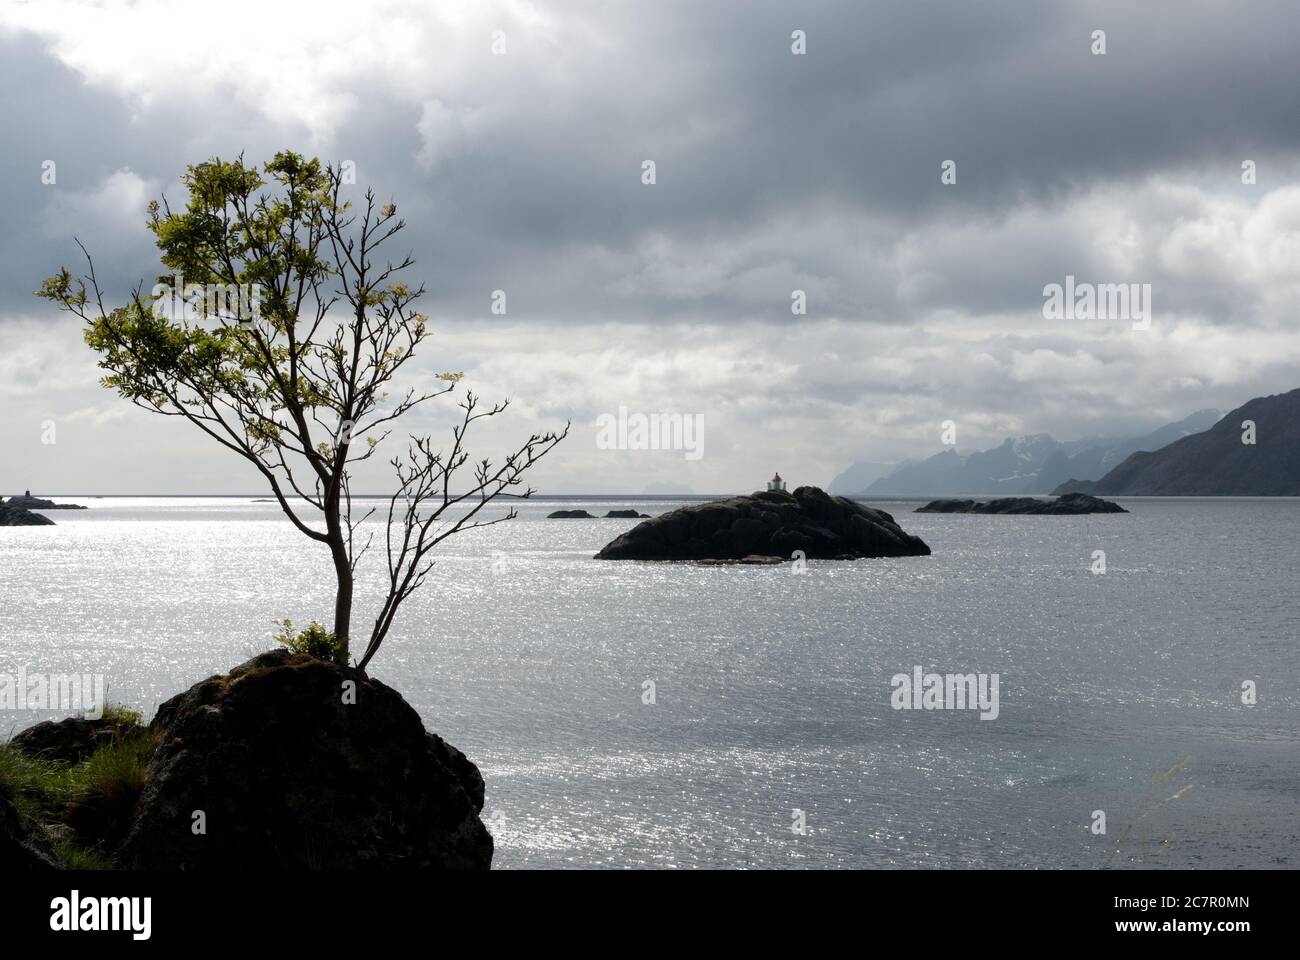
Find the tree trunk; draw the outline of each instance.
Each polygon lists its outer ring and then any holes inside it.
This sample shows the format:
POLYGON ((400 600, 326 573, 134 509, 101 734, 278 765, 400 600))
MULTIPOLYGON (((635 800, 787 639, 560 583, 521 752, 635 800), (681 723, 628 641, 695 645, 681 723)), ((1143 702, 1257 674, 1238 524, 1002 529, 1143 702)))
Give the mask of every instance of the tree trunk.
POLYGON ((339 662, 344 665, 348 664, 351 613, 353 600, 353 572, 345 549, 340 546, 332 547, 337 583, 333 631, 339 646, 339 662))

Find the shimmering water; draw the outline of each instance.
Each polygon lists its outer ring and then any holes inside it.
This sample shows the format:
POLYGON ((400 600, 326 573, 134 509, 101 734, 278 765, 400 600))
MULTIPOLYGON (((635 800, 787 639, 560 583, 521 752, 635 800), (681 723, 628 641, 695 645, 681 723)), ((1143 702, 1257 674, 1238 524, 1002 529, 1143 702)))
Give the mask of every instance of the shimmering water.
MULTIPOLYGON (((1041 866, 1296 867, 1300 862, 1300 614, 1295 580, 1300 543, 1300 502, 1278 500, 1124 500, 1132 514, 1076 518, 916 515, 913 503, 879 503, 932 546, 933 557, 771 568, 595 562, 590 556, 632 520, 546 521, 559 508, 667 510, 676 502, 572 498, 524 503, 517 520, 447 540, 436 575, 406 609, 371 672, 404 693, 432 728, 462 748, 484 771, 498 867, 702 867, 1041 866), (929 671, 1000 673, 1000 717, 990 723, 973 713, 890 709, 890 677, 919 663, 929 671), (1107 574, 1091 574, 1092 551, 1106 551, 1107 574), (1096 810, 1107 812, 1107 835, 1088 831, 1096 810), (1257 683, 1258 704, 1240 703, 1245 680, 1257 683), (642 703, 646 680, 655 682, 656 703, 642 703), (1185 761, 1185 767, 1154 786, 1153 777, 1185 761), (806 833, 794 833, 795 811, 804 811, 806 833)), ((322 552, 293 531, 274 506, 241 499, 104 499, 84 513, 55 513, 57 527, 0 529, 0 671, 103 672, 113 701, 146 708, 268 646, 275 618, 329 619, 332 577, 322 552)), ((49 715, 0 714, 3 734, 49 715)), ((365 623, 372 594, 360 591, 355 622, 365 623)))

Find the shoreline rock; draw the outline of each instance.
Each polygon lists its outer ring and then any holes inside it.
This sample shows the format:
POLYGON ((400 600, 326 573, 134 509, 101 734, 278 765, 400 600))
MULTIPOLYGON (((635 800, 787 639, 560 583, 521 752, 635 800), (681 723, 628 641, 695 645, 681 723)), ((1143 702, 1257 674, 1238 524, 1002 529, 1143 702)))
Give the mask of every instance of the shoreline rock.
POLYGON ((27 756, 72 764, 78 763, 90 756, 97 749, 135 728, 134 721, 128 722, 113 716, 104 716, 97 719, 88 719, 76 716, 57 721, 43 721, 14 735, 8 744, 27 756))
POLYGON ((610 560, 771 562, 791 559, 796 551, 811 559, 855 559, 930 555, 930 549, 922 540, 903 531, 889 514, 842 497, 833 497, 818 488, 805 486, 790 492, 768 491, 683 507, 640 523, 605 546, 594 558, 610 560))
POLYGON ((1113 502, 1104 500, 1082 493, 1067 493, 1054 500, 1045 500, 1027 497, 1001 498, 983 502, 959 499, 938 499, 916 509, 915 513, 965 513, 988 514, 1043 515, 1075 515, 1099 513, 1129 513, 1126 509, 1113 502))
POLYGON ((0 863, 19 872, 41 872, 57 870, 64 867, 54 849, 53 844, 46 830, 39 824, 24 814, 7 798, 0 793, 0 863))
POLYGON ((120 852, 123 864, 145 869, 259 870, 334 869, 489 869, 494 840, 478 816, 484 800, 483 780, 476 767, 458 750, 425 729, 419 715, 396 691, 354 669, 286 651, 272 651, 197 684, 162 704, 149 728, 159 739, 120 852), (203 810, 207 833, 195 835, 191 818, 203 810))

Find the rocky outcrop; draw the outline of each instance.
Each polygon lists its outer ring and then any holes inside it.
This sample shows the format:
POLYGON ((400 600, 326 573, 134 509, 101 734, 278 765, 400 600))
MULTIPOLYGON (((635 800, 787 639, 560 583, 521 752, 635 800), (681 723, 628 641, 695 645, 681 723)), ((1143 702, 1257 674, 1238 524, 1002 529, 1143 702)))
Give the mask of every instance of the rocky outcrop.
POLYGON ((555 511, 548 515, 547 519, 595 519, 595 517, 586 510, 576 509, 578 510, 561 510, 555 511))
POLYGON ((47 871, 60 869, 62 865, 45 830, 36 822, 22 813, 8 798, 0 794, 0 863, 8 870, 16 870, 20 872, 47 871))
POLYGON ((1045 500, 1025 497, 995 499, 984 503, 972 500, 950 499, 936 500, 916 509, 916 513, 957 513, 1043 515, 1073 515, 1099 513, 1125 513, 1129 512, 1117 504, 1080 493, 1070 493, 1053 500, 1045 500))
POLYGON ((816 487, 800 487, 792 492, 763 492, 683 507, 640 523, 604 547, 595 558, 618 560, 748 560, 761 557, 790 559, 796 550, 808 558, 849 559, 929 555, 930 549, 923 541, 904 532, 889 514, 842 497, 832 497, 816 487))
POLYGON ((617 510, 609 511, 605 514, 605 518, 634 519, 647 519, 649 515, 639 513, 635 510, 630 509, 626 510, 617 510))
POLYGON ((54 525, 54 521, 37 513, 32 512, 26 508, 13 506, 11 502, 0 503, 0 526, 25 526, 54 525))
POLYGON ((451 745, 425 730, 418 714, 394 690, 356 670, 288 651, 275 651, 258 656, 224 675, 214 676, 162 704, 150 728, 159 741, 122 850, 122 861, 140 868, 242 870, 411 868, 416 869, 488 869, 494 844, 478 815, 484 799, 483 781, 476 767, 451 745), (206 832, 195 833, 199 810, 206 832))
POLYGON ((30 510, 86 510, 86 506, 75 504, 59 504, 47 499, 32 496, 28 493, 23 495, 15 495, 7 500, 5 505, 30 510))
POLYGON ((29 756, 73 764, 81 762, 102 745, 110 742, 129 730, 137 730, 136 724, 114 717, 107 716, 94 719, 72 717, 59 721, 44 721, 15 735, 10 742, 11 747, 29 756))

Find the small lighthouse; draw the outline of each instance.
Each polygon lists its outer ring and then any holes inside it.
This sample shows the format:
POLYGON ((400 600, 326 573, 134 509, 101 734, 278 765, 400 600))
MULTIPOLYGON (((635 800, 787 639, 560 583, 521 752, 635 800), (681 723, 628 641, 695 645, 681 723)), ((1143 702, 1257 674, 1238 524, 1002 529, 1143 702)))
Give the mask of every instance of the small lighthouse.
POLYGON ((786 483, 778 473, 774 473, 773 478, 767 482, 767 491, 772 492, 786 492, 786 483))

